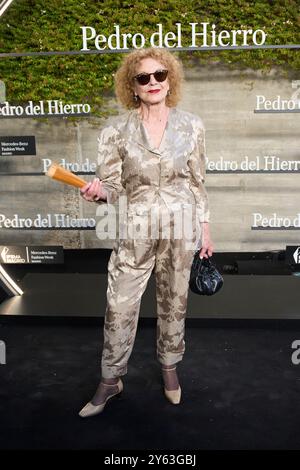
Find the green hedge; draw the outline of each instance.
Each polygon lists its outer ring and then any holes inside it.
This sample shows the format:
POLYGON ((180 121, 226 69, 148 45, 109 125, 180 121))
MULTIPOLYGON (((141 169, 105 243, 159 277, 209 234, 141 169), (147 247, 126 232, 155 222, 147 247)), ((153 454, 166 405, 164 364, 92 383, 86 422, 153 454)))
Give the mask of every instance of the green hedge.
MULTIPOLYGON (((114 32, 113 25, 118 23, 124 32, 141 33, 148 38, 157 28, 156 23, 162 23, 165 31, 176 31, 175 22, 181 22, 183 29, 183 46, 190 46, 190 22, 207 22, 216 24, 218 31, 236 29, 263 29, 268 34, 266 44, 300 44, 300 27, 299 0, 267 0, 255 1, 233 0, 209 0, 197 2, 189 0, 124 0, 86 1, 64 0, 35 1, 31 0, 15 0, 0 20, 0 52, 57 51, 80 50, 82 46, 81 26, 93 26, 97 32, 107 36, 114 32)), ((121 61, 123 54, 98 54, 90 55, 7 58, 0 58, 0 78, 5 82, 7 89, 7 99, 11 104, 50 99, 56 99, 74 103, 87 102, 93 106, 93 113, 103 114, 102 104, 104 95, 111 93, 113 85, 113 74, 121 61)), ((180 52, 180 56, 187 66, 192 66, 194 57, 202 63, 220 62, 238 68, 250 67, 254 69, 268 70, 273 66, 278 66, 285 70, 300 70, 300 50, 264 50, 238 51, 180 52)))

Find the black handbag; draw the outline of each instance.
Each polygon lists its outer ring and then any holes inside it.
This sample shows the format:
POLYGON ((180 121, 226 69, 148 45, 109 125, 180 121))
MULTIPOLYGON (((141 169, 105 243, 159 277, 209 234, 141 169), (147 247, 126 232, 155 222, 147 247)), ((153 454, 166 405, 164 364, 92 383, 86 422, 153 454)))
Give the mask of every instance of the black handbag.
POLYGON ((223 278, 215 266, 209 258, 204 258, 200 259, 199 256, 200 250, 195 252, 190 275, 189 285, 191 290, 195 293, 201 295, 212 295, 220 290, 224 282, 223 278))

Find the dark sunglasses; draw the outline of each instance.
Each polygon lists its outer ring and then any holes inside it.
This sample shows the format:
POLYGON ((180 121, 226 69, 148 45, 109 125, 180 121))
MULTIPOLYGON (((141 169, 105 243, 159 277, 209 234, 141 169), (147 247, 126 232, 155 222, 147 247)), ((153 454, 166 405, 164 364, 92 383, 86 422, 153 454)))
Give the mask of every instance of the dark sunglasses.
POLYGON ((135 76, 134 79, 141 85, 145 85, 149 83, 152 74, 157 82, 162 82, 166 80, 168 74, 168 70, 164 69, 165 70, 158 70, 153 73, 142 73, 135 76))

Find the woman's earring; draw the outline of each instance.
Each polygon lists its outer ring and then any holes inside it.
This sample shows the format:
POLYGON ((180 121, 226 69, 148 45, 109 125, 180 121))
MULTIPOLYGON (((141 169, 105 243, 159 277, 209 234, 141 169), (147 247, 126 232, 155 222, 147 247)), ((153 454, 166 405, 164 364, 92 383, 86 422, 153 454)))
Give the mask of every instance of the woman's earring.
POLYGON ((171 91, 169 89, 167 92, 167 96, 170 96, 171 95, 171 91))
POLYGON ((134 101, 137 102, 138 100, 138 95, 135 94, 134 97, 134 101))

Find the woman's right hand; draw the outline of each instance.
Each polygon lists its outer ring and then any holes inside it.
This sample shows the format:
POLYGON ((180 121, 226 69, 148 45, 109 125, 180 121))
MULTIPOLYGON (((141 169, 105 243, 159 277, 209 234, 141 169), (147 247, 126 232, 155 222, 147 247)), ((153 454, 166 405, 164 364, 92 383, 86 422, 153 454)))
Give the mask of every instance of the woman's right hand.
POLYGON ((102 183, 99 178, 94 178, 94 180, 90 182, 89 182, 81 188, 80 189, 80 193, 83 198, 88 201, 94 202, 100 200, 106 201, 107 199, 107 193, 105 189, 103 188, 102 183))

